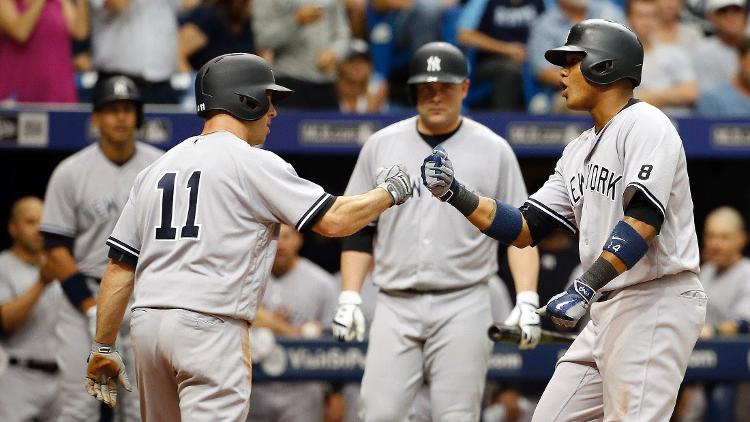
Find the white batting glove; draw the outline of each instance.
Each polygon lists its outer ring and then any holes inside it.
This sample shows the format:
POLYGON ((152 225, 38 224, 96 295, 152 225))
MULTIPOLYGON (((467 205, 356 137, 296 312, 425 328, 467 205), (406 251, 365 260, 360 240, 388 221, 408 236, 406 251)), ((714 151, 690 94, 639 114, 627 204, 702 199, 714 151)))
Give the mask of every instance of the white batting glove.
POLYGON ((355 340, 360 341, 364 341, 366 323, 364 316, 360 308, 362 301, 360 294, 353 291, 342 291, 339 296, 339 302, 336 313, 333 319, 332 330, 334 336, 340 341, 344 341, 349 342, 355 340))
POLYGON ((535 312, 539 306, 539 297, 537 293, 532 291, 525 291, 517 293, 516 305, 504 323, 505 325, 518 326, 521 331, 521 338, 518 345, 519 349, 531 349, 536 347, 541 337, 540 316, 535 312))
POLYGON ((113 345, 110 345, 94 342, 87 361, 88 362, 86 380, 86 387, 89 394, 101 401, 114 408, 117 402, 117 385, 118 381, 127 391, 133 391, 126 373, 125 366, 120 355, 115 349, 113 345))
POLYGON ((87 330, 90 336, 92 342, 95 341, 96 327, 96 320, 97 306, 95 305, 87 309, 85 314, 87 318, 87 330))

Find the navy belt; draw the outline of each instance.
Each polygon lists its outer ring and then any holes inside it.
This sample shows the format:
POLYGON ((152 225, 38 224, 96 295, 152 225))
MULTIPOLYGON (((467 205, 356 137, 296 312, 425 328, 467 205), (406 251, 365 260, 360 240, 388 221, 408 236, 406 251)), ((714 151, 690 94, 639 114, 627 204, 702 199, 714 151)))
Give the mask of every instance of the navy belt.
POLYGON ((58 366, 56 362, 42 361, 31 359, 25 359, 13 357, 9 357, 9 364, 13 366, 17 366, 24 367, 29 369, 36 370, 49 374, 53 375, 59 372, 58 366))

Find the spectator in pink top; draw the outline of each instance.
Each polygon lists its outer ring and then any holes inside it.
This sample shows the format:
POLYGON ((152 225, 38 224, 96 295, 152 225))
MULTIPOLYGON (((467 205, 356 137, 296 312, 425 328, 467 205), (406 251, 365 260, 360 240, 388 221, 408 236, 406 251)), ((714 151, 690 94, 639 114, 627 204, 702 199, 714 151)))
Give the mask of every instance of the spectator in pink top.
POLYGON ((80 40, 88 35, 88 8, 86 0, 0 0, 0 100, 14 100, 18 102, 51 102, 68 103, 77 101, 71 49, 71 37, 80 40))

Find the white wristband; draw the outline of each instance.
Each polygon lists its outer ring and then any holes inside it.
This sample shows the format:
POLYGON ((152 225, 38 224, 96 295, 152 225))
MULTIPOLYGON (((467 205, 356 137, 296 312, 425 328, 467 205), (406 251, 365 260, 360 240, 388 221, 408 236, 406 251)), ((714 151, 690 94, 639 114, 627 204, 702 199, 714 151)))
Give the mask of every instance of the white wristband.
POLYGON ((360 305, 362 301, 360 294, 357 292, 349 290, 345 290, 340 293, 339 298, 339 304, 343 304, 360 305))
POLYGON ((525 303, 531 304, 537 307, 539 306, 539 296, 537 292, 533 291, 521 291, 523 292, 518 292, 516 300, 516 304, 525 303))

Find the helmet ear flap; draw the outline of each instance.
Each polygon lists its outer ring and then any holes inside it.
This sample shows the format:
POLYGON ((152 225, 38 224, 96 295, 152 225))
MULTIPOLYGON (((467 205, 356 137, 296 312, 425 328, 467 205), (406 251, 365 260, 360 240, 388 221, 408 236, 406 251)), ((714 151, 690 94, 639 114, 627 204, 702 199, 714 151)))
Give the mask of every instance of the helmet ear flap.
POLYGON ((604 60, 593 64, 589 66, 591 72, 599 76, 604 76, 614 71, 614 60, 604 60))

